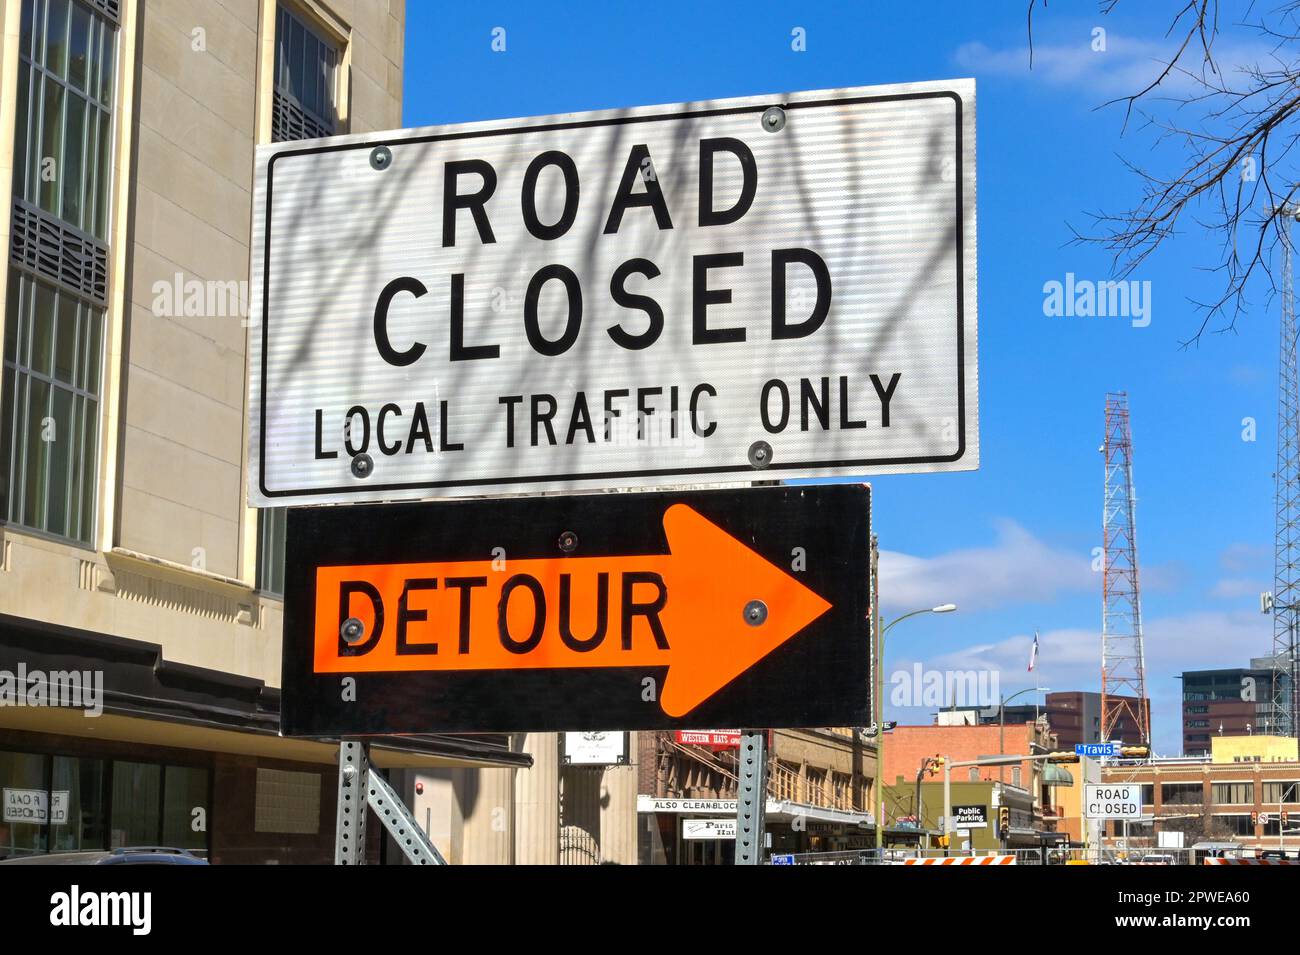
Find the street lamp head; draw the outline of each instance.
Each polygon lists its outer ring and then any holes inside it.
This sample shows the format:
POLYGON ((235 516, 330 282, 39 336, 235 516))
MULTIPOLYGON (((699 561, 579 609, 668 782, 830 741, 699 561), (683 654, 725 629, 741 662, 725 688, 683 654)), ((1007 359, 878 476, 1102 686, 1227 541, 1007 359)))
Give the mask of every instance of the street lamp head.
POLYGON ((950 603, 948 603, 932 608, 931 612, 936 613, 949 613, 957 610, 957 605, 950 603))

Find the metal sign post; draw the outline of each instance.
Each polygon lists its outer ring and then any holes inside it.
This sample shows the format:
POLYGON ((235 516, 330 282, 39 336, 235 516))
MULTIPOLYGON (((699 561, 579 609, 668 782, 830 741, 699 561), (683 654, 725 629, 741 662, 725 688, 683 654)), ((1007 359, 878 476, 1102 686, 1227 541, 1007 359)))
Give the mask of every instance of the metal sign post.
POLYGON ((734 861, 736 865, 761 865, 764 846, 767 767, 767 734, 765 730, 747 730, 742 734, 740 750, 740 777, 737 804, 737 829, 734 861))
POLYGON ((445 865, 446 861, 411 815, 399 796, 369 762, 369 747, 359 740, 343 740, 340 744, 335 857, 335 865, 365 865, 366 808, 372 810, 411 863, 418 865, 445 865))

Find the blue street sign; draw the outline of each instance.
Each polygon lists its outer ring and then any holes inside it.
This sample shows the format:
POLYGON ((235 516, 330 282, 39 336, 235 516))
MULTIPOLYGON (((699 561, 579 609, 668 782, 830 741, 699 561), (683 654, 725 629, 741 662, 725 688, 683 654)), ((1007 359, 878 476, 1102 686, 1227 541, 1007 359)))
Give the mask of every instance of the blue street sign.
POLYGON ((794 858, 793 854, 774 854, 771 858, 771 864, 776 865, 794 865, 794 858))
POLYGON ((1114 757, 1119 755, 1119 745, 1110 741, 1105 743, 1086 743, 1076 744, 1074 748, 1074 754, 1085 757, 1114 757))

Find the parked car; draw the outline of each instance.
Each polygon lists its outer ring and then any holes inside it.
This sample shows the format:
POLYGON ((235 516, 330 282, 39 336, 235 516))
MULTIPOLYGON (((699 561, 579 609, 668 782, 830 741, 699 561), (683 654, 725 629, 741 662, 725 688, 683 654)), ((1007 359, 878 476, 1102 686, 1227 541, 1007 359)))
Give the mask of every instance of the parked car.
POLYGON ((146 846, 142 847, 124 847, 111 849, 28 855, 0 860, 1 865, 209 865, 206 860, 185 849, 146 846))
POLYGON ((1146 865, 1174 865, 1175 861, 1174 857, 1168 854, 1148 853, 1141 857, 1139 864, 1146 865))

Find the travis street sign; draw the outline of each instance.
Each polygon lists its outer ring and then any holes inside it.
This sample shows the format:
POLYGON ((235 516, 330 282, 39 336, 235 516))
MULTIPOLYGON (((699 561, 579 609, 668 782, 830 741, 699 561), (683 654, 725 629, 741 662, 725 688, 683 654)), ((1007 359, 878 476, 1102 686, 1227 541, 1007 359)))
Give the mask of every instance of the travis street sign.
POLYGON ((257 148, 250 300, 250 502, 264 506, 752 480, 759 471, 772 478, 972 469, 978 466, 975 250, 974 83, 961 80, 791 94, 369 134, 257 148))
POLYGON ((558 731, 700 727, 750 722, 767 727, 865 724, 868 717, 868 594, 869 488, 847 485, 639 494, 608 494, 469 502, 292 509, 288 516, 281 733, 306 736, 449 732, 558 731))

